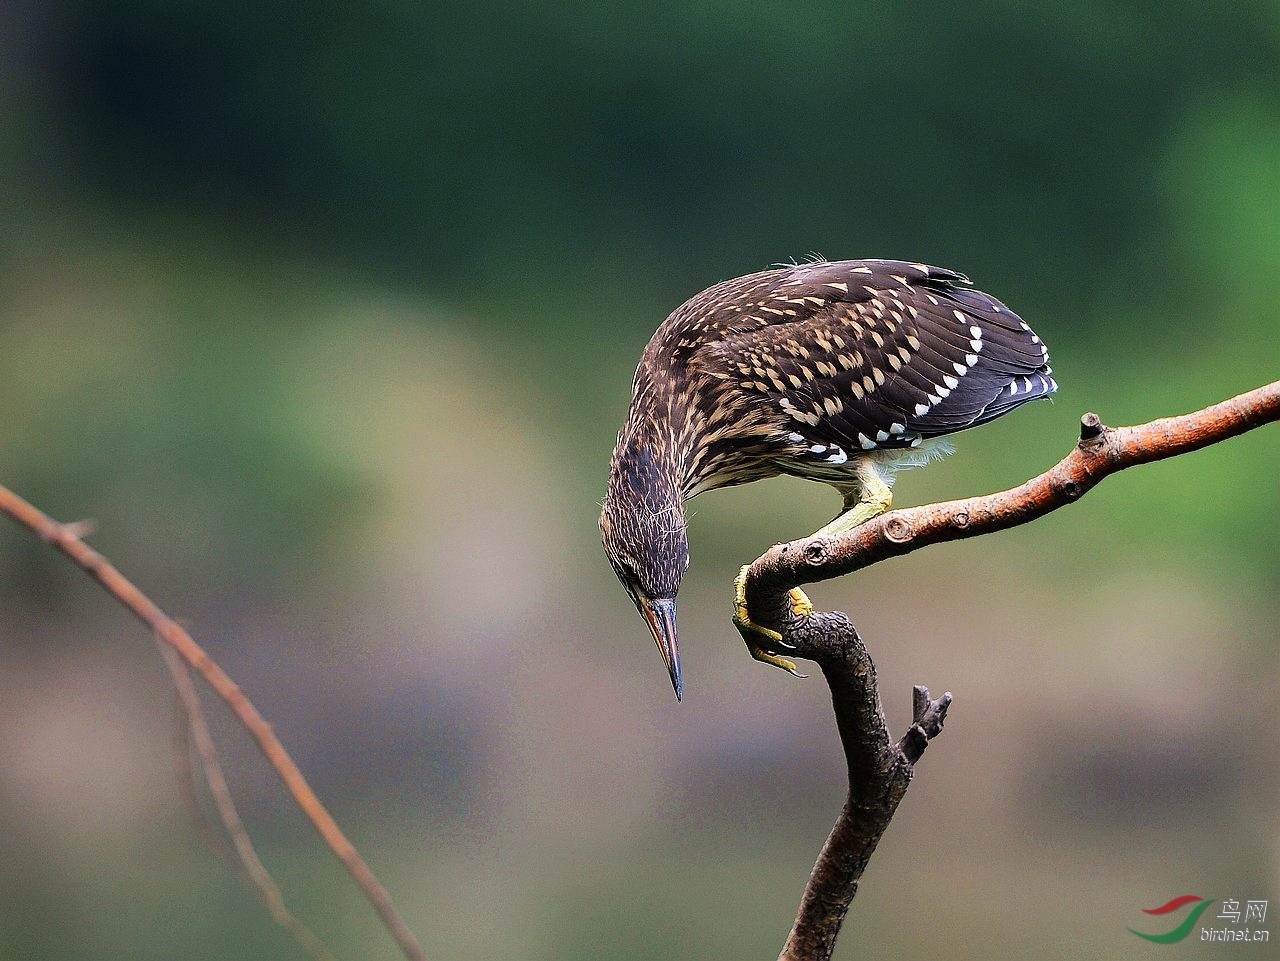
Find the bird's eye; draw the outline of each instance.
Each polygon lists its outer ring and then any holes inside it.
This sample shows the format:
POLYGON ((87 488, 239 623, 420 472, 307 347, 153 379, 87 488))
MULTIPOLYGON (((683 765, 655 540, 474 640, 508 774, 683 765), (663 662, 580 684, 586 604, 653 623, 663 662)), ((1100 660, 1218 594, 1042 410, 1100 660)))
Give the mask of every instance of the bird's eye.
POLYGON ((635 566, 629 557, 618 556, 611 559, 617 576, 627 590, 634 595, 635 587, 638 582, 635 566))
POLYGON ((633 601, 637 599, 638 582, 634 575, 627 571, 619 568, 618 573, 620 582, 629 595, 632 597, 633 601))

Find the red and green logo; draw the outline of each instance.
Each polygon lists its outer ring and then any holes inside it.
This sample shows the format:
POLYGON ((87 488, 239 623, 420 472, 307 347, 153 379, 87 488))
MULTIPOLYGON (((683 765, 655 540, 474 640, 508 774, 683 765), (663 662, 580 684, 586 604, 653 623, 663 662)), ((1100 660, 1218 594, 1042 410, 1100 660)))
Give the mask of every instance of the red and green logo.
POLYGON ((1205 909, 1214 902, 1212 898, 1207 900, 1195 895, 1188 894, 1174 898, 1158 908, 1150 909, 1142 909, 1145 913, 1153 915, 1168 915, 1189 904, 1195 904, 1183 921, 1170 931, 1160 934, 1147 934, 1128 927, 1129 931, 1139 937, 1155 943, 1170 944, 1181 941, 1187 937, 1205 909))

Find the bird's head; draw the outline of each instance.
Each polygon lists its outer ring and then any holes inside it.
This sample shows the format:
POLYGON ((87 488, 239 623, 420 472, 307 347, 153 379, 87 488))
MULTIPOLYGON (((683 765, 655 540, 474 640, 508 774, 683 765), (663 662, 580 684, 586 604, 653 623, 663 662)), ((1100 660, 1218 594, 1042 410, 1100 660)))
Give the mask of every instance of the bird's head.
POLYGON ((615 455, 600 520, 603 547, 612 567, 648 625, 667 666, 677 698, 683 698, 676 621, 675 598, 689 561, 682 492, 648 447, 621 444, 615 455))

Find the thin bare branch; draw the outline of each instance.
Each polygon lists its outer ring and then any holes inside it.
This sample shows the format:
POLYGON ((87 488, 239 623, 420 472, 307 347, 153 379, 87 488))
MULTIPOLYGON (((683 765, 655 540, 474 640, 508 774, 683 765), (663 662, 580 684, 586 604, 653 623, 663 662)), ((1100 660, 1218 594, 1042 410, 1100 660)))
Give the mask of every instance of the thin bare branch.
POLYGON ((295 800, 374 907, 408 961, 425 961, 425 956, 416 939, 395 908, 388 893, 320 801, 271 728, 240 688, 176 621, 168 616, 107 560, 81 540, 82 525, 58 523, 7 488, 0 486, 0 510, 64 553, 145 624, 208 683, 250 733, 295 800))
MULTIPOLYGON (((234 872, 244 872, 243 867, 223 831, 219 830, 206 810, 199 792, 201 777, 192 764, 192 740, 189 714, 181 699, 177 698, 174 703, 173 722, 173 758, 180 799, 194 828, 206 846, 216 854, 234 872)), ((157 640, 157 647, 163 651, 169 649, 157 640)))
MULTIPOLYGON (((199 695, 186 664, 173 649, 158 640, 157 645, 169 670, 183 710, 187 739, 199 758, 206 785, 223 826, 234 847, 234 856, 244 882, 259 896, 278 925, 287 931, 303 949, 318 961, 337 961, 318 937, 289 911, 279 888, 260 859, 237 810, 223 772, 216 748, 199 700, 199 695)), ((193 814, 199 825, 204 823, 201 810, 193 794, 193 814)), ((192 786, 195 773, 188 765, 186 783, 192 786)))

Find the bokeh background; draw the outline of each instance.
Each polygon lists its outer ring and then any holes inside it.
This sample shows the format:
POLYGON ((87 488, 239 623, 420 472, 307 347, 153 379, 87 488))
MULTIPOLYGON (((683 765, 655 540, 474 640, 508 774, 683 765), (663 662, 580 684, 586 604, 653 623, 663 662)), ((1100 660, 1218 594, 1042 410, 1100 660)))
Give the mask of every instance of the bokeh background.
MULTIPOLYGON (((956 456, 898 480, 899 505, 1016 485, 1065 454, 1087 409, 1116 425, 1194 409, 1280 376, 1280 7, 1273 3, 729 3, 214 2, 9 0, 0 7, 0 480, 62 520, 96 519, 93 543, 190 628, 256 701, 390 890, 433 959, 772 958, 787 931, 808 869, 842 799, 842 766, 823 682, 794 680, 750 661, 728 619, 732 573, 772 543, 812 531, 838 506, 831 490, 784 479, 703 496, 692 505, 693 565, 680 599, 688 698, 676 704, 657 652, 599 551, 596 515, 635 360, 652 330, 682 299, 720 279, 811 255, 901 257, 959 268, 1025 315, 1051 346, 1060 395, 960 440, 956 456)), ((1152 947, 1124 929, 1164 930, 1140 911, 1180 894, 1280 902, 1280 768, 1276 737, 1280 429, 1265 429, 1213 449, 1115 477, 1074 507, 1017 531, 929 550, 812 591, 820 605, 851 611, 877 658, 892 729, 902 731, 914 682, 955 692, 955 708, 867 873, 837 957, 1203 957, 1201 946, 1152 947)), ((0 958, 289 959, 303 956, 190 829, 172 773, 173 694, 147 633, 60 557, 8 522, 0 536, 0 958)), ((293 907, 344 959, 398 956, 366 905, 222 709, 210 708, 247 821, 293 907)), ((1263 957, 1268 948, 1214 946, 1214 956, 1263 957)))

